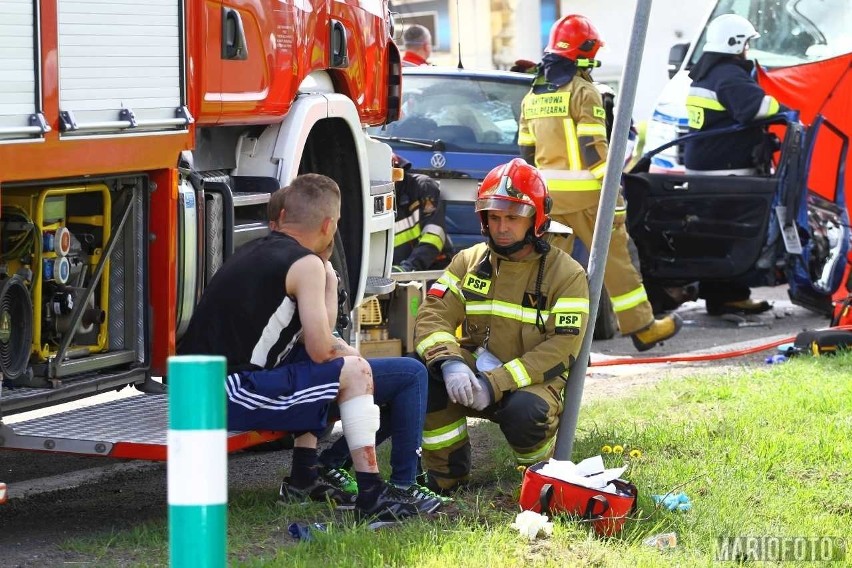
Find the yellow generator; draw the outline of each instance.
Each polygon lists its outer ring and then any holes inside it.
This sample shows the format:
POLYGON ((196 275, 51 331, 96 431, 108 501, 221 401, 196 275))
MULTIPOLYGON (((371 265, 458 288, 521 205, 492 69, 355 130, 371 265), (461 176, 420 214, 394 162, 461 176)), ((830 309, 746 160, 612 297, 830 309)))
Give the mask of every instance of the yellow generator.
POLYGON ((4 189, 0 225, 0 352, 0 372, 13 384, 28 385, 33 378, 33 367, 57 357, 65 360, 81 358, 108 350, 109 286, 109 256, 103 253, 110 239, 112 203, 110 191, 105 184, 86 184, 36 190, 4 189))

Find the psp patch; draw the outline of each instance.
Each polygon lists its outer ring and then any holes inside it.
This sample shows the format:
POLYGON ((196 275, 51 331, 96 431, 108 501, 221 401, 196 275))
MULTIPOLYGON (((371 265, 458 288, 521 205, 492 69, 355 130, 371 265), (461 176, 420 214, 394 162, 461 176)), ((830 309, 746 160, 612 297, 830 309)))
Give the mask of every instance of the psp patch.
POLYGON ((556 334, 562 334, 579 335, 582 323, 582 315, 578 313, 559 313, 555 315, 555 320, 554 324, 556 334))
POLYGON ((490 289, 491 281, 487 279, 480 278, 474 274, 470 273, 467 273, 464 278, 462 288, 483 296, 487 295, 490 289))

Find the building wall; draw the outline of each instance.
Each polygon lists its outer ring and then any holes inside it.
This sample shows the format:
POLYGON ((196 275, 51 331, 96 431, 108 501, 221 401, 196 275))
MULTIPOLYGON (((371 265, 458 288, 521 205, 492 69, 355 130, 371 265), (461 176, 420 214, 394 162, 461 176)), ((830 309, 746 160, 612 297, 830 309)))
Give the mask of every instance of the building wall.
MULTIPOLYGON (((437 65, 458 66, 460 47, 462 64, 465 68, 478 69, 508 68, 517 59, 540 60, 550 23, 542 21, 542 15, 547 13, 550 20, 554 12, 554 0, 391 0, 392 9, 397 12, 398 30, 425 17, 435 22, 435 45, 431 62, 437 65)), ((691 41, 695 37, 715 0, 654 0, 646 39, 633 115, 636 120, 644 120, 650 117, 656 100, 668 78, 667 69, 669 48, 674 44, 691 41)), ((636 7, 636 0, 561 0, 557 6, 561 15, 576 13, 589 17, 596 25, 607 45, 598 54, 604 65, 595 71, 595 78, 617 86, 622 74, 636 7)))

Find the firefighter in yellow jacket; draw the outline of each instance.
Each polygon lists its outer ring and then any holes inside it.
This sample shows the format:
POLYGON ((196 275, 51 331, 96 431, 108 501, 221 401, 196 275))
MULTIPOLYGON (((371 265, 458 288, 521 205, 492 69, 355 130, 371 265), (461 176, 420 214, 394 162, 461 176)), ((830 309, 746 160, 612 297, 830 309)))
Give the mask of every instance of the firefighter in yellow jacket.
MULTIPOLYGON (((552 218, 571 227, 575 235, 590 249, 606 165, 607 149, 606 114, 601 97, 591 78, 590 70, 600 64, 593 58, 603 43, 591 22, 583 16, 569 15, 557 21, 551 29, 549 42, 530 91, 523 100, 519 131, 519 144, 522 157, 540 169, 553 200, 552 218)), ((675 335, 681 327, 681 320, 674 314, 656 320, 640 276, 630 258, 623 200, 619 197, 605 269, 604 284, 609 295, 622 334, 631 336, 635 347, 644 351, 675 335)), ((574 242, 572 238, 562 240, 557 246, 570 253, 574 242)))
POLYGON ((475 207, 488 241, 461 251, 453 259, 442 276, 431 287, 415 323, 415 341, 417 353, 431 371, 422 447, 427 487, 444 494, 468 478, 471 468, 471 451, 466 416, 483 417, 498 423, 519 464, 531 464, 550 457, 563 405, 563 389, 587 328, 589 311, 587 278, 583 267, 563 251, 548 244, 550 198, 540 172, 519 158, 490 171, 480 186, 475 207), (462 339, 455 335, 461 325, 462 339))

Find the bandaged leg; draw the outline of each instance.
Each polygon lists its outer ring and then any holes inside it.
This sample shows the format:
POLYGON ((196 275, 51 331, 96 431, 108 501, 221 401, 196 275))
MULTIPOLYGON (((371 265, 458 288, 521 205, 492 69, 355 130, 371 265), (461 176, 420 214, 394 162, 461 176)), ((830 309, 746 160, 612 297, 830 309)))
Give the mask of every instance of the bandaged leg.
POLYGON ((344 436, 351 451, 362 448, 375 446, 376 434, 380 424, 380 418, 379 407, 373 403, 373 395, 360 395, 339 403, 340 417, 342 424, 344 436))

